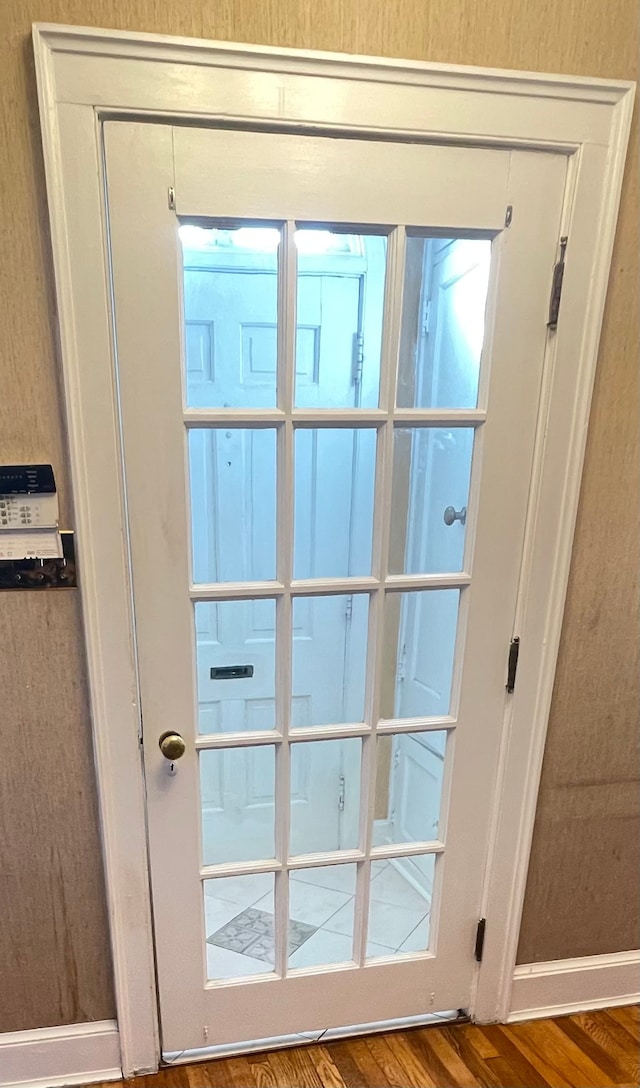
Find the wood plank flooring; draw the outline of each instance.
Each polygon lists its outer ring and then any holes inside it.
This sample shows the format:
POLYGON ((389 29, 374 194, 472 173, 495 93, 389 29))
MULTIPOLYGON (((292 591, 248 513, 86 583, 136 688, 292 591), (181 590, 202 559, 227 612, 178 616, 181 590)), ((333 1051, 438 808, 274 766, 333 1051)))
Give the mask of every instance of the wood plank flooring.
POLYGON ((167 1068, 154 1075, 121 1082, 129 1088, 479 1088, 639 1088, 640 1066, 638 1053, 639 1007, 630 1006, 520 1024, 483 1026, 460 1024, 428 1027, 346 1040, 167 1068))

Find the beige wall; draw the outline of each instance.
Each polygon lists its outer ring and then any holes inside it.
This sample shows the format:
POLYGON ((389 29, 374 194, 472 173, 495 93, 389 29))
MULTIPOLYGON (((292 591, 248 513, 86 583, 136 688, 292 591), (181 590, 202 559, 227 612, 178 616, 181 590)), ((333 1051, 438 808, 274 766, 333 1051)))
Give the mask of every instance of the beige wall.
MULTIPOLYGON (((53 298, 29 29, 32 21, 51 21, 472 64, 636 78, 637 0, 368 0, 221 0, 199 3, 189 0, 2 0, 0 56, 1 231, 0 266, 0 462, 53 461, 57 472, 67 525, 73 525, 54 341, 53 298)), ((637 433, 635 423, 637 343, 636 281, 637 171, 628 168, 589 439, 588 455, 527 897, 519 959, 542 959, 625 949, 638 943, 633 853, 638 817, 636 770, 631 755, 637 671, 635 607, 637 471, 637 433)), ((114 1013, 77 591, 0 595, 0 689, 2 693, 0 783, 0 1031, 111 1017, 114 1013)))

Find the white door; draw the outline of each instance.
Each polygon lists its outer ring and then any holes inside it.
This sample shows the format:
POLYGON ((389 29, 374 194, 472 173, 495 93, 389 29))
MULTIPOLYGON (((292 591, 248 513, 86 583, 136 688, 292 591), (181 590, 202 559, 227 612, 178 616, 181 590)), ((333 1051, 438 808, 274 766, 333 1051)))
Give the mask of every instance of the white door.
POLYGON ((566 170, 562 156, 112 122, 105 127, 111 258, 142 710, 159 993, 164 1053, 174 1058, 207 1048, 467 1006, 477 969, 473 955, 504 706, 506 658, 513 625, 546 334, 545 318, 566 170), (181 734, 185 753, 177 760, 158 746, 164 733, 181 734))
MULTIPOLYGON (((416 366, 410 374, 416 381, 412 389, 407 381, 401 388, 400 403, 440 407, 455 403, 466 408, 476 405, 480 363, 484 332, 484 300, 487 294, 491 255, 491 242, 440 238, 420 244, 422 296, 415 315, 416 366)), ((429 427, 398 435, 399 448, 408 482, 407 524, 403 553, 395 556, 398 571, 439 573, 462 568, 474 436, 471 427, 429 427)), ((433 594, 404 600, 400 623, 400 661, 397 698, 404 717, 419 716, 426 709, 430 715, 448 714, 451 658, 447 648, 456 634, 457 604, 454 595, 433 594), (432 645, 431 631, 441 632, 437 645, 432 645)))
MULTIPOLYGON (((399 404, 441 406, 453 403, 469 408, 476 404, 485 319, 484 308, 490 271, 491 242, 437 238, 415 243, 415 262, 410 266, 420 285, 419 304, 415 307, 411 343, 416 345, 404 375, 401 362, 399 404)), ((398 466, 406 480, 406 530, 391 557, 391 570, 434 573, 460 569, 463 563, 467 509, 473 449, 473 431, 464 427, 431 428, 409 430, 398 436, 398 466)), ((399 655, 395 697, 401 717, 448 714, 452 659, 450 649, 457 628, 457 601, 454 594, 411 595, 404 598, 399 618, 399 655), (440 632, 434 643, 433 631, 440 632)), ((446 731, 397 735, 393 739, 392 768, 387 814, 377 821, 377 842, 415 842, 418 827, 423 821, 431 837, 438 838, 446 731)), ((394 863, 402 873, 431 891, 430 859, 402 858, 394 863)))
MULTIPOLYGON (((277 230, 272 228, 208 229, 187 225, 180 229, 183 260, 185 364, 189 402, 198 407, 275 406, 277 354, 277 230)), ((348 237, 302 230, 295 235, 301 273, 296 318, 296 378, 303 400, 355 407, 363 398, 365 329, 380 328, 384 282, 384 239, 368 238, 360 249, 348 237)), ((199 582, 244 581, 269 576, 275 568, 275 509, 263 500, 275 487, 276 455, 274 437, 265 431, 199 429, 190 434, 190 477, 194 579, 199 582)), ((199 732, 205 734, 275 728, 274 668, 275 612, 271 602, 200 603, 196 610, 199 732)), ((362 485, 375 464, 375 447, 350 430, 300 432, 297 450, 296 524, 300 529, 299 566, 303 576, 326 575, 361 563, 353 512, 374 499, 362 485), (357 456, 368 458, 370 472, 353 473, 337 502, 330 481, 357 456)), ((363 669, 347 669, 347 640, 364 617, 349 595, 298 601, 293 624, 296 670, 293 680, 292 723, 300 727, 362 718, 363 669)), ((258 748, 245 775, 242 763, 227 753, 219 773, 203 780, 204 856, 222 861, 250 855, 256 829, 273 818, 274 795, 259 788, 265 777, 258 748), (233 841, 224 834, 231 820, 235 821, 233 841)), ((347 837, 345 825, 345 752, 338 746, 306 747, 292 792, 301 839, 338 850, 347 837), (314 833, 315 796, 325 797, 322 837, 314 833)))

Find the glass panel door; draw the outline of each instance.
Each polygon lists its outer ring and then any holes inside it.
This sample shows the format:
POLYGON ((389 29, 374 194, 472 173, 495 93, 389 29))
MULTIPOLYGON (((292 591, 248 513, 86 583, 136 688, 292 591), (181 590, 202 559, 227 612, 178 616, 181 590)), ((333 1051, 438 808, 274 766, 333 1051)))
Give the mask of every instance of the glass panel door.
POLYGON ((198 396, 209 417, 187 426, 190 481, 194 639, 196 645, 204 917, 207 975, 213 984, 272 971, 276 976, 328 963, 396 958, 428 952, 437 860, 444 848, 439 832, 442 792, 450 711, 461 596, 469 586, 464 557, 475 431, 484 418, 469 416, 465 426, 436 426, 423 408, 475 409, 480 373, 491 242, 390 233, 362 235, 292 223, 266 227, 247 222, 232 229, 182 224, 186 407, 198 396), (341 409, 378 408, 387 249, 398 252, 404 243, 406 256, 397 398, 386 372, 388 410, 374 421, 340 417, 341 409), (278 281, 292 236, 291 265, 297 271, 294 405, 287 404, 289 359, 278 362, 278 281), (268 406, 272 399, 286 417, 278 427, 247 428, 214 416, 216 408, 268 406), (383 496, 386 450, 392 452, 392 509, 385 510, 383 496), (412 427, 396 419, 409 388, 414 389, 412 427), (203 339, 190 334, 208 314, 207 365, 202 364, 203 339), (355 591, 354 579, 376 580, 369 592, 355 591), (394 732, 393 723, 409 719, 412 732, 394 732), (201 380, 194 394, 194 375, 209 374, 207 392, 201 380), (283 480, 293 480, 293 495, 281 493, 283 480), (413 576, 410 590, 399 588, 403 575, 413 576), (232 581, 234 597, 215 591, 232 581), (278 900, 287 905, 284 919, 275 913, 278 900), (375 800, 371 818, 365 806, 372 792, 375 800))
MULTIPOLYGON (((474 977, 473 938, 485 865, 491 796, 504 700, 504 664, 513 618, 545 335, 537 325, 559 213, 563 173, 538 159, 479 149, 467 190, 475 211, 466 228, 459 186, 447 205, 447 182, 459 169, 459 148, 403 147, 402 158, 412 164, 392 191, 367 192, 368 221, 357 225, 353 191, 329 194, 321 170, 313 183, 332 216, 299 214, 307 182, 280 188, 274 172, 271 215, 236 162, 216 155, 216 132, 182 134, 159 126, 133 125, 143 180, 131 179, 125 125, 107 125, 107 161, 119 368, 141 691, 163 1044, 167 1054, 466 1006, 474 977), (168 210, 155 189, 168 171, 203 180, 197 201, 168 210), (525 203, 535 190, 537 215, 515 215, 507 248, 495 191, 525 203), (181 759, 166 747, 166 733, 178 735, 181 759), (513 313, 524 336, 514 349, 513 313)), ((351 178, 362 178, 373 161, 381 178, 394 164, 394 145, 343 141, 351 178)), ((332 141, 308 137, 307 152, 321 162, 332 141)), ((251 163, 255 136, 245 133, 245 161, 251 163)), ((295 156, 281 170, 302 170, 295 156)))

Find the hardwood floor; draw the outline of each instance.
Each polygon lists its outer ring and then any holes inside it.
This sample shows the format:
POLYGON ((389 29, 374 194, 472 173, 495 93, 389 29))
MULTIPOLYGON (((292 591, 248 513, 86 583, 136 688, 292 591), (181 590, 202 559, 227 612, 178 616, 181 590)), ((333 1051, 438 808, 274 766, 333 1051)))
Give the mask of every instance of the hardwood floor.
POLYGON ((341 1041, 166 1068, 157 1074, 124 1082, 127 1088, 392 1088, 547 1088, 636 1088, 640 1083, 640 1063, 638 1057, 639 1008, 632 1006, 519 1024, 481 1026, 466 1024, 421 1028, 341 1041))

